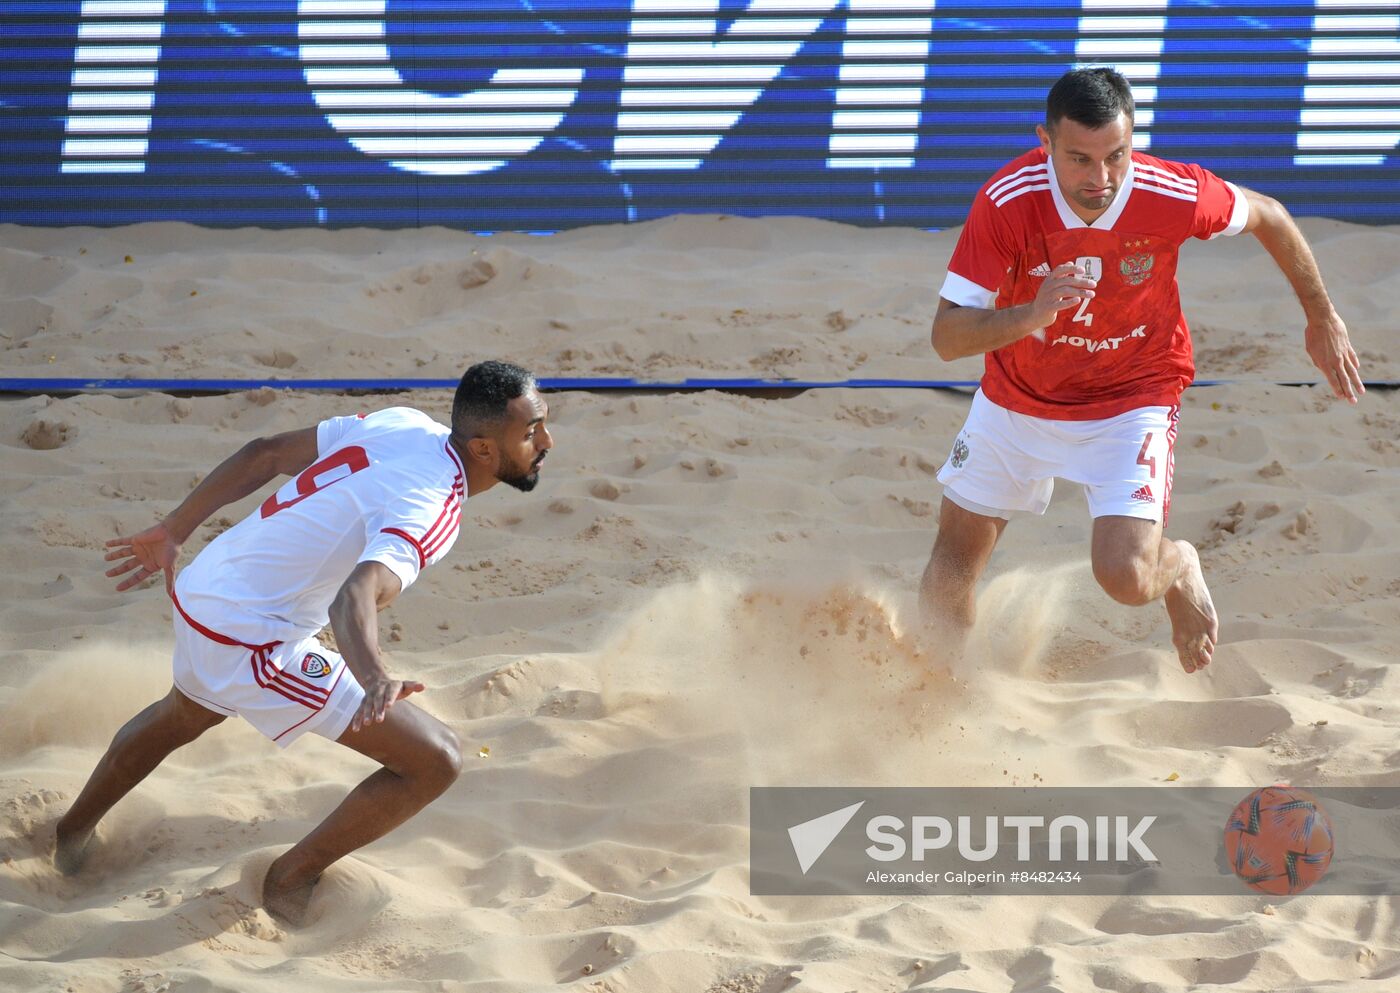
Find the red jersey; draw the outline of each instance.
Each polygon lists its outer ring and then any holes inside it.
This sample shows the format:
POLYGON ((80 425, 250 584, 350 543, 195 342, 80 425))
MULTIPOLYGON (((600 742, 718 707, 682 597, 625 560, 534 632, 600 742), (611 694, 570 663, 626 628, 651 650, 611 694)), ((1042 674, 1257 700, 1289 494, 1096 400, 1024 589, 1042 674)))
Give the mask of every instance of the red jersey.
POLYGON ((1238 188, 1197 165, 1167 161, 1134 151, 1130 168, 1111 206, 1090 225, 1079 219, 1063 196, 1047 154, 1038 148, 1007 164, 978 193, 951 259, 941 297, 961 306, 998 309, 1032 302, 1045 277, 1061 263, 1078 262, 1098 281, 1094 298, 1060 312, 1053 324, 986 355, 981 388, 999 406, 1028 415, 1059 420, 1085 420, 1111 417, 1142 406, 1173 406, 1195 375, 1189 331, 1181 311, 1176 278, 1178 249, 1190 236, 1204 239, 1240 233, 1248 218, 1247 200, 1238 188))

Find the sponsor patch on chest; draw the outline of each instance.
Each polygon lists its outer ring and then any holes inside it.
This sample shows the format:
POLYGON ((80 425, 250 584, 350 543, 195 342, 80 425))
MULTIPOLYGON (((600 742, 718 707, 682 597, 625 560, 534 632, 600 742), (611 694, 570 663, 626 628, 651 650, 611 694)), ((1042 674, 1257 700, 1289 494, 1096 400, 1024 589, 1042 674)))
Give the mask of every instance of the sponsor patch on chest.
POLYGON ((1091 353, 1108 350, 1117 350, 1124 341, 1135 338, 1146 338, 1146 325, 1139 325, 1126 335, 1099 339, 1086 338, 1078 335, 1060 335, 1051 342, 1051 346, 1064 345, 1078 348, 1082 348, 1091 353))

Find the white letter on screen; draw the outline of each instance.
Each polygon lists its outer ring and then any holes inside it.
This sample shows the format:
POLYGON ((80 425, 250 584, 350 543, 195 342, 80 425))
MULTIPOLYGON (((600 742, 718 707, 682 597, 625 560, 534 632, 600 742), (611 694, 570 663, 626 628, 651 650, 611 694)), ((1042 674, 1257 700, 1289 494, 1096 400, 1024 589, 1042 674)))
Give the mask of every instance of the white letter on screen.
POLYGON ((1150 127, 1152 123, 1165 34, 1168 0, 1083 0, 1076 51, 1079 66, 1111 65, 1130 82, 1135 104, 1133 147, 1138 150, 1150 149, 1150 127))
POLYGON ((847 18, 827 162, 829 168, 911 168, 914 160, 933 21, 931 15, 935 0, 849 0, 847 18))
POLYGON ((463 94, 443 95, 407 88, 402 75, 391 65, 385 20, 386 0, 298 0, 298 32, 304 76, 331 127, 344 136, 353 147, 400 170, 431 175, 472 175, 497 169, 534 150, 558 125, 577 97, 584 70, 576 68, 496 69, 487 86, 463 94))
POLYGON ((1384 13, 1315 14, 1311 46, 1294 164, 1313 166, 1380 166, 1400 145, 1400 14, 1396 13, 1396 0, 1351 0, 1344 4, 1334 0, 1317 0, 1318 10, 1369 7, 1384 13))
POLYGON ((635 0, 611 165, 616 169, 695 169, 763 92, 837 4, 836 0, 752 0, 742 15, 736 18, 721 41, 716 41, 718 0, 635 0))
POLYGON ((84 0, 82 7, 60 165, 61 173, 144 173, 147 152, 166 0, 84 0))

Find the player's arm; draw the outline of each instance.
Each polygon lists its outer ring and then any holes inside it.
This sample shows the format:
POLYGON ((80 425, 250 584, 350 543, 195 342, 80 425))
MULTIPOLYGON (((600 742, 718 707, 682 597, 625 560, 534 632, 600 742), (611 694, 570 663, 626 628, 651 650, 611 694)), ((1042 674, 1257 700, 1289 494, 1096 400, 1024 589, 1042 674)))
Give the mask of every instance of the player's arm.
POLYGON ((1336 396, 1355 403, 1365 390, 1359 369, 1359 361, 1344 323, 1334 309, 1313 254, 1304 236, 1285 207, 1275 199, 1243 187, 1238 187, 1248 200, 1249 218, 1242 231, 1254 235, 1273 258, 1289 282, 1303 309, 1307 320, 1305 339, 1308 355, 1327 379, 1336 396))
POLYGON ((1013 343, 1053 323, 1059 311, 1079 305, 1082 301, 1093 297, 1096 283, 1072 263, 1065 263, 1055 269, 1043 282, 1034 300, 1026 304, 998 309, 963 306, 941 297, 932 327, 932 344, 939 357, 946 361, 989 352, 1013 343))
POLYGON ((402 588, 402 581, 389 567, 378 561, 361 561, 355 568, 337 593, 329 609, 329 617, 336 644, 350 670, 365 692, 364 701, 352 720, 350 730, 357 731, 371 723, 383 722, 386 713, 395 701, 426 688, 421 682, 392 679, 385 669, 379 649, 377 613, 395 601, 402 588))
POLYGON ((164 572, 168 591, 173 587, 174 568, 180 548, 198 526, 219 509, 256 491, 278 476, 295 474, 315 461, 318 454, 317 427, 313 426, 268 437, 257 438, 218 465, 161 523, 140 533, 106 542, 106 561, 120 561, 105 574, 114 577, 132 573, 117 586, 117 591, 124 591, 141 583, 157 572, 164 572))

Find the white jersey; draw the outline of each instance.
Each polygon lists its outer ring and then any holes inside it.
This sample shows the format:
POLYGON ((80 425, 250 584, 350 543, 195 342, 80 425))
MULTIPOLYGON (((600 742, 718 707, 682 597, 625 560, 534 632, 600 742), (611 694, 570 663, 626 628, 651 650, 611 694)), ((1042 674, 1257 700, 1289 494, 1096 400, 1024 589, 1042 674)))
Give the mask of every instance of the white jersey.
POLYGON ((392 569, 407 590, 423 568, 443 558, 457 538, 466 480, 460 459, 448 443, 449 429, 414 409, 399 406, 367 415, 331 418, 318 424, 318 460, 284 485, 249 516, 209 544, 176 579, 176 607, 191 625, 216 641, 256 647, 307 636, 328 624, 328 607, 357 563, 374 560, 392 569))

